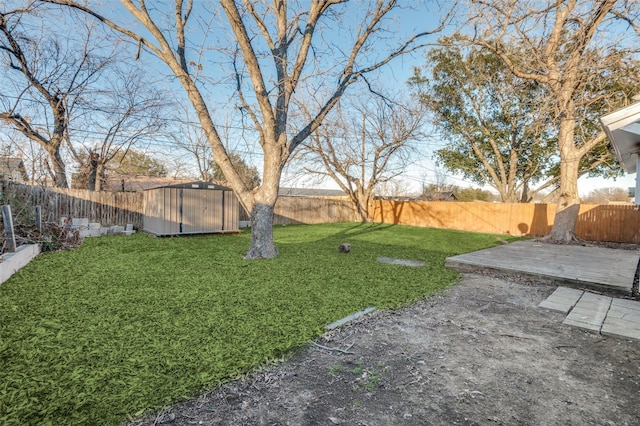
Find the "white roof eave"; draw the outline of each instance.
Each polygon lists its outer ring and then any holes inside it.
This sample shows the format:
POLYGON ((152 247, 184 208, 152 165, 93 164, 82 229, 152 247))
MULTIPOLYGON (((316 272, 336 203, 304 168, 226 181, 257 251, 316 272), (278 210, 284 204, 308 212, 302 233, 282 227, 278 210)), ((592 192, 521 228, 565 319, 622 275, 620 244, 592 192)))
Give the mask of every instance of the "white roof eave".
POLYGON ((617 159, 627 173, 632 173, 636 172, 636 157, 640 152, 640 101, 629 106, 601 117, 600 122, 613 148, 617 159))

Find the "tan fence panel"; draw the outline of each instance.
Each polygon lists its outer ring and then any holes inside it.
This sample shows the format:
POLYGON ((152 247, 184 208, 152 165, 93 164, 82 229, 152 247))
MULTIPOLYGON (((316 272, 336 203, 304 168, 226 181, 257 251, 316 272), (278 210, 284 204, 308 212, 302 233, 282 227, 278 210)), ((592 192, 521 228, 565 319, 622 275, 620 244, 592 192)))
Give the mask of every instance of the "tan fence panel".
POLYGON ((576 225, 576 233, 580 238, 591 241, 610 241, 636 243, 640 243, 640 212, 637 206, 629 205, 581 205, 578 221, 576 225))
POLYGON ((399 224, 490 233, 517 235, 540 236, 545 235, 552 224, 555 213, 555 206, 528 204, 505 204, 462 202, 433 202, 429 201, 413 202, 387 201, 377 200, 373 203, 372 215, 374 221, 399 224))
MULTIPOLYGON (((408 202, 375 200, 370 212, 374 221, 387 223, 491 233, 536 237, 547 235, 553 225, 557 206, 545 204, 505 203, 443 202, 408 202)), ((590 241, 606 241, 640 243, 640 212, 637 207, 630 205, 581 205, 576 227, 576 234, 579 238, 590 241)))

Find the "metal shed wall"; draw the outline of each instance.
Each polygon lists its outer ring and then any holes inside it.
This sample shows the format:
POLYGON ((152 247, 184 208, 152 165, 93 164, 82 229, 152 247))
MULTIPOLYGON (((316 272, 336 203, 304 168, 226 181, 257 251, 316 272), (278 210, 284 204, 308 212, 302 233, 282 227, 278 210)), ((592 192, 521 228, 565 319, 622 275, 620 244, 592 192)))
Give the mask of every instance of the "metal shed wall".
POLYGON ((239 205, 235 194, 232 190, 222 189, 198 189, 182 187, 165 187, 144 191, 144 208, 143 227, 144 231, 157 235, 171 235, 238 232, 239 228, 239 205))

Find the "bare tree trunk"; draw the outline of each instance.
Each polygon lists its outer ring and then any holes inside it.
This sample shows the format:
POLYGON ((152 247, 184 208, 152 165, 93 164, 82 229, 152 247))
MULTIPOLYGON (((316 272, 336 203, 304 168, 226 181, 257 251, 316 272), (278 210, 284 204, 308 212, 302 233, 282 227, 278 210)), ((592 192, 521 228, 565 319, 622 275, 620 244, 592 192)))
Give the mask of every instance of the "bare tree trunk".
POLYGON ((508 203, 517 203, 519 200, 517 194, 509 190, 508 197, 507 196, 508 203))
POLYGON ((360 202, 356 203, 356 204, 359 216, 360 216, 362 222, 369 222, 370 220, 367 205, 360 202))
POLYGON ((513 203, 517 201, 517 198, 515 193, 509 188, 507 187, 510 185, 503 183, 499 184, 501 185, 497 185, 497 188, 500 195, 501 201, 504 203, 513 203))
POLYGON ((557 209, 552 229, 548 237, 552 240, 559 241, 570 241, 575 239, 575 226, 577 221, 580 204, 580 201, 577 192, 577 167, 570 165, 571 161, 563 160, 560 166, 561 174, 566 176, 561 178, 560 195, 557 209))
POLYGON ((253 207, 251 214, 252 235, 251 246, 249 250, 245 255, 245 259, 257 259, 276 258, 277 252, 273 237, 273 228, 272 228, 274 212, 274 205, 263 204, 258 202, 253 207))
POLYGON ((362 222, 370 222, 370 218, 368 210, 368 205, 369 197, 362 191, 357 191, 356 196, 357 200, 355 203, 359 215, 362 222))
POLYGON ((569 119, 564 119, 560 125, 559 140, 561 158, 560 167, 560 185, 559 192, 560 194, 554 224, 550 233, 548 239, 556 241, 570 241, 575 239, 575 226, 577 221, 580 199, 579 201, 577 182, 578 181, 580 154, 578 153, 573 140, 574 136, 575 120, 569 119))
POLYGON ((91 191, 95 191, 96 189, 96 172, 95 168, 91 168, 88 174, 87 179, 87 190, 91 191))
POLYGON ((94 190, 97 192, 101 191, 102 177, 103 176, 104 164, 101 162, 99 162, 96 167, 95 172, 96 175, 95 180, 94 190))
POLYGON ((527 203, 530 201, 529 192, 528 181, 529 180, 525 179, 522 185, 522 189, 520 201, 522 203, 527 203))
POLYGON ((273 225, 274 209, 278 194, 279 183, 281 175, 280 169, 269 164, 265 164, 263 181, 262 184, 252 197, 241 197, 240 199, 245 209, 251 212, 252 237, 251 246, 245 255, 245 259, 266 259, 275 258, 278 254, 273 237, 273 225))
POLYGON ((68 188, 68 183, 66 175, 66 168, 63 160, 58 149, 52 146, 47 146, 47 151, 49 154, 52 164, 55 183, 55 186, 61 188, 68 188))
POLYGON ((99 191, 99 187, 97 190, 96 187, 98 186, 97 182, 99 179, 99 174, 98 169, 99 163, 98 154, 94 152, 89 152, 88 159, 87 185, 87 189, 91 191, 99 191))

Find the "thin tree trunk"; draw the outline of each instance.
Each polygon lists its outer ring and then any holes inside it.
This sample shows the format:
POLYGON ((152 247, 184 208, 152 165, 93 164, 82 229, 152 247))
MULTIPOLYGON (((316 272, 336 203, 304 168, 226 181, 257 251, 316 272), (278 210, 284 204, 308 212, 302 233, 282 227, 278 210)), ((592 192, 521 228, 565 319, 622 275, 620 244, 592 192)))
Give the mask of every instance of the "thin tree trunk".
POLYGON ((96 167, 96 173, 94 189, 97 192, 101 191, 102 177, 103 176, 104 164, 101 162, 99 162, 96 167))
POLYGON ((46 147, 50 157, 53 169, 55 184, 56 187, 63 188, 68 188, 68 183, 66 175, 66 168, 63 160, 58 149, 51 147, 46 147))
POLYGON ((97 154, 91 151, 88 156, 88 162, 89 170, 87 174, 87 189, 91 191, 98 191, 100 190, 98 182, 99 178, 99 173, 98 169, 99 163, 97 154))
POLYGON ((370 191, 362 187, 359 187, 354 194, 356 199, 354 200, 357 208, 357 210, 362 222, 370 222, 370 217, 368 211, 368 204, 370 197, 370 191))
POLYGON ((521 195, 520 202, 521 203, 528 203, 530 199, 529 197, 528 186, 528 181, 525 179, 523 182, 521 195))
POLYGON ((87 190, 91 191, 95 191, 96 189, 96 172, 95 168, 91 167, 88 173, 87 180, 87 190))

